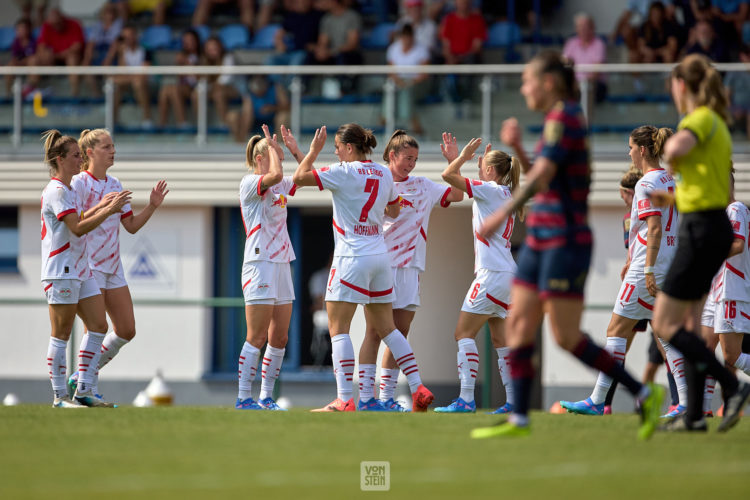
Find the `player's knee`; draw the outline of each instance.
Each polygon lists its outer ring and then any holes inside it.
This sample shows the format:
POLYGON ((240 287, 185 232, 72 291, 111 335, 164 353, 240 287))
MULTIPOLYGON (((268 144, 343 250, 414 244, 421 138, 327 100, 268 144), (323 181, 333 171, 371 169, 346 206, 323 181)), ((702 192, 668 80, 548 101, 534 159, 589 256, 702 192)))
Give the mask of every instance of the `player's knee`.
POLYGON ((255 334, 249 332, 246 341, 254 347, 260 349, 266 344, 267 340, 267 334, 263 334, 259 333, 255 334))
POLYGON ((130 341, 134 338, 136 334, 135 327, 131 327, 133 328, 128 328, 116 331, 117 336, 125 340, 130 341))
POLYGON ((733 368, 739 357, 740 353, 739 351, 731 350, 726 350, 724 354, 725 365, 733 368))

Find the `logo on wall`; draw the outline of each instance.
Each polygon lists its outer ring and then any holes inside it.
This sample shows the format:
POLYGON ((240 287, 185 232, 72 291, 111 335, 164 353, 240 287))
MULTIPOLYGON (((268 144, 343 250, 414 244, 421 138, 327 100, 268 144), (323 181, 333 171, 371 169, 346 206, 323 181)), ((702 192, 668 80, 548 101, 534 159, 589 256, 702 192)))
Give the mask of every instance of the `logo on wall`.
POLYGON ((177 255, 171 255, 168 242, 159 242, 158 249, 167 253, 163 254, 156 250, 157 246, 153 244, 149 238, 144 235, 137 239, 127 253, 123 254, 123 261, 126 278, 132 288, 167 295, 171 295, 176 292, 176 266, 174 261, 177 255))

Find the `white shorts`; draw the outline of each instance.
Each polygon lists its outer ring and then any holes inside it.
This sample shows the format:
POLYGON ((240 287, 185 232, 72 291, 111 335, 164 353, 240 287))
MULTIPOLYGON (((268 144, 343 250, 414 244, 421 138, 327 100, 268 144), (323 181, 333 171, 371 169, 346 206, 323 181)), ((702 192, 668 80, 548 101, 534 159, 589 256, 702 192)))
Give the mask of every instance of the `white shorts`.
POLYGON ((100 289, 114 289, 128 286, 126 279, 125 279, 122 266, 118 266, 116 273, 106 273, 95 270, 91 270, 100 289))
POLYGON ((281 305, 291 303, 295 299, 290 263, 279 263, 267 261, 251 261, 243 264, 242 281, 242 287, 245 303, 256 305, 281 305))
POLYGON ((723 333, 750 333, 750 303, 742 301, 728 301, 719 301, 715 303, 714 314, 714 333, 720 334, 723 333))
POLYGON ((479 269, 464 300, 461 310, 465 312, 482 315, 493 315, 500 318, 506 318, 510 307, 510 293, 511 285, 514 275, 512 272, 492 271, 484 269, 479 269))
POLYGON ((102 294, 94 277, 83 281, 74 279, 62 279, 42 280, 42 286, 49 304, 76 304, 81 300, 97 295, 102 294))
POLYGON ((406 268, 393 268, 393 276, 394 292, 393 309, 400 309, 410 311, 415 311, 420 305, 420 280, 421 270, 412 267, 406 268))
POLYGON ((714 325, 715 317, 714 312, 716 307, 716 303, 714 295, 713 290, 707 296, 701 316, 701 325, 709 327, 714 329, 714 325))
POLYGON ((388 253, 382 254, 355 257, 341 256, 334 256, 327 284, 325 301, 337 301, 360 304, 379 303, 393 303, 393 274, 388 253))
MULTIPOLYGON (((622 283, 613 309, 613 313, 626 318, 638 320, 648 319, 652 319, 655 297, 650 295, 646 287, 646 282, 645 275, 641 272, 631 272, 629 269, 622 283)), ((664 275, 655 275, 656 283, 658 289, 662 287, 664 280, 664 275)))

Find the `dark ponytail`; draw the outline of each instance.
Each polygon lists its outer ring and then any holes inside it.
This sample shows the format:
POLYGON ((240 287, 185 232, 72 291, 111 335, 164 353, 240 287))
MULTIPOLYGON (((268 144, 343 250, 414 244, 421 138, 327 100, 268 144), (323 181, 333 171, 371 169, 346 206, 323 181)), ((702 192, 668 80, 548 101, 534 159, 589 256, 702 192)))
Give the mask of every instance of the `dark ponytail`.
POLYGON ((368 156, 377 145, 377 141, 371 129, 366 129, 359 125, 354 123, 349 123, 339 127, 336 133, 336 135, 341 143, 348 144, 352 144, 358 151, 368 156))
POLYGON ((557 90, 561 97, 566 100, 580 100, 580 94, 575 74, 573 62, 563 57, 558 51, 550 50, 543 50, 531 59, 530 64, 536 66, 539 75, 549 74, 555 78, 557 90))
POLYGON ((383 160, 388 163, 391 150, 395 154, 399 154, 404 149, 410 147, 419 149, 419 144, 415 139, 407 134, 404 130, 398 129, 391 136, 385 148, 383 155, 383 160))

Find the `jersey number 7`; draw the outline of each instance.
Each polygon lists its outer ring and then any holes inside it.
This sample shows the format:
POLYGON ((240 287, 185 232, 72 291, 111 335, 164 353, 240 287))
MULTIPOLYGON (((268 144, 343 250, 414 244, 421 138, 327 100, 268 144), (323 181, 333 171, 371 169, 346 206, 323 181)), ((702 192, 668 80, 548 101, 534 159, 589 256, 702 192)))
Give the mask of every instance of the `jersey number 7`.
POLYGON ((379 186, 379 180, 372 178, 368 178, 365 185, 364 192, 367 193, 371 193, 367 201, 364 205, 361 211, 359 222, 366 222, 368 217, 369 212, 374 204, 376 200, 378 194, 379 186))

